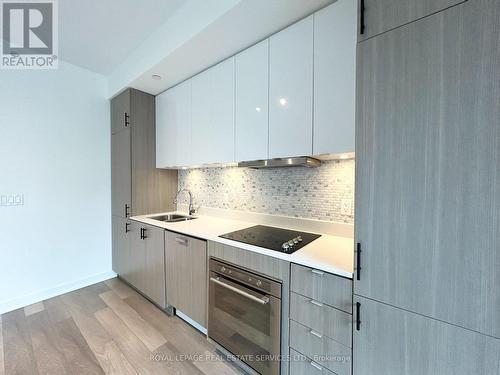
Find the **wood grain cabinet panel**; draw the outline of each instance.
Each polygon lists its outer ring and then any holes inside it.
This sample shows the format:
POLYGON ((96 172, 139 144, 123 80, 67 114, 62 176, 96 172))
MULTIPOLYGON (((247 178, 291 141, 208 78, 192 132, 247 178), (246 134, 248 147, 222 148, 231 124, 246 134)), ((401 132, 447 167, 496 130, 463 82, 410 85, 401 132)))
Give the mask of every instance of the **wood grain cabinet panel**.
POLYGON ((340 343, 325 336, 320 335, 309 328, 291 320, 290 323, 290 346, 294 349, 312 359, 321 365, 326 367, 330 370, 339 375, 347 375, 351 374, 351 348, 345 346, 340 343))
POLYGON ((165 231, 166 276, 167 303, 181 311, 203 327, 207 327, 207 245, 206 241, 197 239, 172 232, 165 231))
POLYGON ((290 375, 321 375, 319 374, 328 375, 335 375, 335 374, 311 359, 296 351, 290 348, 290 375))
POLYGON ((468 375, 473 374, 496 375, 500 374, 500 340, 403 310, 365 298, 356 296, 354 301, 360 304, 360 330, 354 330, 353 375, 371 375, 375 374, 394 375, 468 375))
POLYGON ((291 290, 294 292, 339 309, 348 313, 352 313, 352 280, 296 264, 292 264, 291 269, 291 290))
POLYGON ((131 215, 131 202, 132 198, 131 193, 131 180, 132 176, 131 167, 131 143, 130 130, 126 129, 111 135, 111 165, 112 215, 124 218, 131 215))
POLYGON ((290 318, 303 325, 304 325, 321 334, 337 341, 348 347, 352 347, 352 315, 329 306, 312 299, 292 292, 290 295, 290 318))
POLYGON ((156 144, 155 115, 155 99, 152 95, 135 90, 131 90, 131 127, 132 135, 131 139, 132 165, 132 214, 137 215, 148 214, 156 212, 162 212, 174 210, 173 200, 177 189, 177 171, 156 169, 156 153, 155 148, 156 144))
POLYGON ((111 117, 111 133, 114 134, 124 129, 130 128, 130 92, 131 91, 127 90, 122 93, 118 95, 111 100, 111 107, 110 111, 111 117))
POLYGON ((145 294, 160 307, 166 307, 165 276, 165 258, 164 229, 155 227, 150 225, 144 225, 145 233, 145 261, 144 259, 145 269, 143 274, 144 282, 145 294))
POLYGON ((361 34, 361 14, 359 20, 359 32, 358 41, 362 41, 366 39, 424 17, 443 10, 447 8, 466 1, 467 0, 359 0, 359 12, 361 12, 364 4, 364 30, 361 34))
POLYGON ((498 40, 500 2, 491 0, 471 0, 358 44, 358 68, 356 150, 356 241, 361 244, 360 280, 354 279, 354 290, 356 294, 492 336, 500 337, 500 224, 500 106, 500 44, 498 40))

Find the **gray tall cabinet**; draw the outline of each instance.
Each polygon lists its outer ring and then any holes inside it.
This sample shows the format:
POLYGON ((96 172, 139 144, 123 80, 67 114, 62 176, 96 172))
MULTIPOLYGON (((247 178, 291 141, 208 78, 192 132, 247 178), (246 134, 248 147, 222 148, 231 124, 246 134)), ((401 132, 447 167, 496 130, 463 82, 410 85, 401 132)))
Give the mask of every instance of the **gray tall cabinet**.
MULTIPOLYGON (((154 283, 147 279, 147 274, 158 274, 154 264, 163 255, 163 235, 158 246, 144 246, 145 239, 138 224, 130 222, 129 216, 159 212, 172 211, 174 207, 173 202, 177 188, 177 171, 156 169, 155 138, 155 99, 152 95, 133 89, 128 89, 111 100, 111 152, 112 204, 113 270, 127 281, 148 295, 160 304, 164 304, 164 295, 154 283), (161 252, 153 255, 152 251, 161 252), (155 262, 149 262, 153 258, 155 262)), ((148 243, 152 243, 153 231, 151 227, 148 243)))
POLYGON ((382 12, 380 7, 395 1, 364 0, 364 14, 360 14, 360 22, 357 57, 356 182, 356 270, 354 284, 354 300, 353 375, 500 374, 500 31, 500 2, 496 0, 442 1, 404 0, 382 12))

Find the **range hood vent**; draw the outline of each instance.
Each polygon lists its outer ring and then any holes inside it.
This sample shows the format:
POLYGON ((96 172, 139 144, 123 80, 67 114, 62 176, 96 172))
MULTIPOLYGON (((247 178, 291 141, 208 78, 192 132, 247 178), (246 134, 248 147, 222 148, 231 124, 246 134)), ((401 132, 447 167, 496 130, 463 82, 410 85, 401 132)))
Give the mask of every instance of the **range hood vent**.
POLYGON ((295 167, 318 167, 321 165, 321 161, 317 159, 311 157, 303 156, 305 157, 300 157, 282 158, 263 160, 247 161, 238 163, 238 167, 244 167, 256 169, 269 168, 295 167))

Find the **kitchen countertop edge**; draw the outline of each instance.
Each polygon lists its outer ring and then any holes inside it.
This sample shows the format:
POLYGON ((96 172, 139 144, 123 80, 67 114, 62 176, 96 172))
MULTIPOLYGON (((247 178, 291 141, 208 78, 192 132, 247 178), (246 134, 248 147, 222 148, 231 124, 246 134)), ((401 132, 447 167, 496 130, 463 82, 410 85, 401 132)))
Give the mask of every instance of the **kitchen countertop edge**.
MULTIPOLYGON (((244 221, 223 219, 217 217, 207 216, 198 216, 192 220, 171 223, 158 221, 150 218, 151 215, 139 215, 128 218, 131 220, 160 228, 177 233, 223 244, 245 250, 280 259, 303 266, 309 267, 350 279, 353 279, 353 273, 346 270, 347 267, 352 269, 352 265, 345 267, 339 266, 333 262, 315 260, 314 257, 318 257, 319 248, 318 243, 313 242, 305 246, 299 250, 291 254, 286 254, 256 246, 218 237, 221 235, 230 232, 246 228, 258 224, 244 221), (209 227, 208 219, 212 223, 217 222, 226 225, 223 231, 214 229, 202 231, 196 229, 197 224, 202 222, 209 227)), ((318 232, 321 236, 317 241, 321 239, 325 241, 348 243, 350 246, 352 258, 353 258, 354 240, 351 238, 326 235, 318 232)), ((341 252, 346 252, 348 256, 350 251, 345 246, 341 246, 346 248, 338 250, 341 252)), ((171 213, 180 213, 178 212, 168 212, 171 213)))

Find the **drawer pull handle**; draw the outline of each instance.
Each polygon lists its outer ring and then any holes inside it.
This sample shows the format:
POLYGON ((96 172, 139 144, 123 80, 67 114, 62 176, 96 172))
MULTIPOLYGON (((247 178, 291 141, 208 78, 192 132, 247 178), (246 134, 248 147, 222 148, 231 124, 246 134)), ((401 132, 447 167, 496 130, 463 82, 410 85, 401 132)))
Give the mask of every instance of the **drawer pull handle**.
POLYGON ((319 333, 313 330, 310 330, 310 334, 311 334, 319 338, 322 338, 323 337, 322 334, 319 333))
POLYGON ((313 269, 312 268, 311 272, 317 275, 322 276, 324 275, 324 272, 319 270, 313 269))
POLYGON ((310 302, 312 304, 319 307, 323 307, 323 303, 320 302, 313 299, 311 299, 310 302))
POLYGON ((313 361, 311 361, 310 364, 311 366, 320 371, 324 370, 323 369, 321 366, 313 361))
POLYGON ((188 245, 188 239, 183 238, 179 237, 175 237, 175 241, 180 244, 183 245, 188 245))

